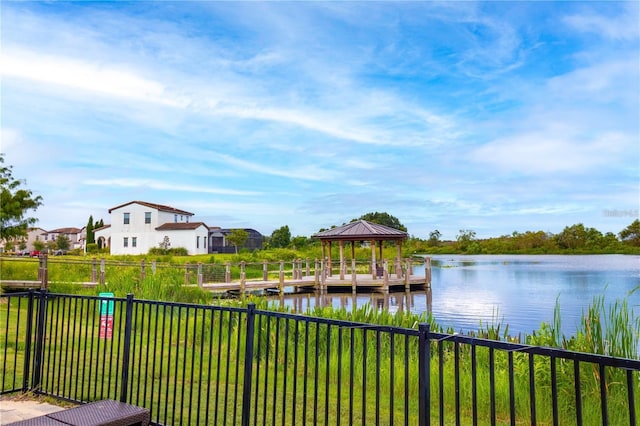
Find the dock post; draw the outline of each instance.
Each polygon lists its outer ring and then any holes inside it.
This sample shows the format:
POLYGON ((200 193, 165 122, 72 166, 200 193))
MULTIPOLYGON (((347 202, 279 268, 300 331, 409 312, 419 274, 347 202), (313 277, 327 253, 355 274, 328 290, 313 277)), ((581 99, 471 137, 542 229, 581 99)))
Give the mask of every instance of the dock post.
POLYGON ((198 263, 197 274, 197 278, 198 286, 202 288, 203 284, 203 270, 202 263, 200 262, 198 263))
POLYGON ((104 285, 106 281, 105 272, 105 259, 103 258, 101 259, 100 270, 100 278, 99 280, 101 285, 104 285))
POLYGON ((431 286, 431 259, 430 257, 426 257, 424 258, 425 262, 425 284, 429 289, 431 286))
POLYGON ((246 282, 245 261, 241 261, 240 266, 240 290, 241 296, 244 296, 245 292, 246 282))
POLYGON ((324 260, 321 265, 320 284, 320 290, 323 291, 326 284, 326 263, 324 260))
POLYGON ((279 276, 279 286, 278 288, 280 293, 283 293, 284 285, 284 261, 280 261, 279 276))
POLYGON ((357 289, 357 280, 356 267, 356 263, 355 259, 351 259, 351 266, 352 274, 351 272, 352 290, 352 294, 356 295, 357 289))
POLYGON ((225 283, 230 283, 231 281, 231 267, 230 262, 226 262, 225 265, 225 283))
POLYGON ((306 272, 305 276, 309 276, 310 274, 310 263, 309 258, 306 258, 306 272))
POLYGON ((394 257, 394 267, 396 271, 396 277, 399 278, 403 278, 402 268, 401 261, 400 257, 394 257))
POLYGON ((384 291, 387 295, 389 291, 389 277, 388 264, 388 260, 384 259, 386 260, 383 260, 383 293, 384 291))
POLYGON ((319 279, 320 273, 320 268, 318 259, 316 257, 315 261, 314 270, 314 283, 317 289, 320 281, 319 279))
POLYGON ((267 281, 268 279, 268 264, 267 260, 263 260, 263 281, 267 281))

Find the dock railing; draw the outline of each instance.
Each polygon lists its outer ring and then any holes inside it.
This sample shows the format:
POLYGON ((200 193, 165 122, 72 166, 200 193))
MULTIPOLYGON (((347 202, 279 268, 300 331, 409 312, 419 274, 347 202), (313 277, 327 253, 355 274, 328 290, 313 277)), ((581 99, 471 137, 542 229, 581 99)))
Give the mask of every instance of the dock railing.
POLYGON ((428 323, 413 328, 393 327, 259 310, 252 304, 244 308, 171 303, 127 298, 106 298, 33 292, 0 295, 1 394, 29 392, 75 402, 113 399, 148 408, 155 424, 377 424, 400 425, 461 424, 527 424, 636 425, 640 403, 640 361, 431 332, 428 323))

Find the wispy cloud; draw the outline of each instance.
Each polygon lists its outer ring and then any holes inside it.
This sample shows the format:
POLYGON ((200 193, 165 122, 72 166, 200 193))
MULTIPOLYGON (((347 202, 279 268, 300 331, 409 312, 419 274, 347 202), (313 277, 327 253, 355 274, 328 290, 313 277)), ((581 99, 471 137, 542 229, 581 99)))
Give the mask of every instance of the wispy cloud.
POLYGON ((244 191, 231 189, 219 188, 208 186, 185 185, 179 184, 172 184, 165 181, 160 181, 148 179, 87 179, 84 184, 90 186, 100 186, 112 188, 138 188, 143 190, 148 189, 168 191, 191 192, 206 194, 234 195, 241 196, 249 196, 260 195, 260 192, 250 191, 244 191))
POLYGON ((41 225, 56 227, 72 225, 61 221, 85 222, 89 213, 133 199, 159 198, 150 200, 188 209, 210 219, 255 225, 265 234, 286 223, 299 235, 373 211, 388 211, 416 227, 409 232, 423 237, 436 228, 454 235, 458 229, 476 226, 489 235, 543 227, 549 230, 576 219, 606 231, 619 224, 602 219, 602 204, 637 204, 637 149, 640 81, 639 10, 636 2, 587 2, 477 3, 473 2, 341 3, 290 3, 160 2, 150 9, 136 3, 75 3, 2 2, 2 151, 43 198, 41 225), (73 204, 78 194, 85 194, 82 204, 73 204))

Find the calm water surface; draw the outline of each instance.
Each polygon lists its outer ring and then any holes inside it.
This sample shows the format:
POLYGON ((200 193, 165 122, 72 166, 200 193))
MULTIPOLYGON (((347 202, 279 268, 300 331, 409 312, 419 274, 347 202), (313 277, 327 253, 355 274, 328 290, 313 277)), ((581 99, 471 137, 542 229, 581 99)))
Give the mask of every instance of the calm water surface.
MULTIPOLYGON (((640 316, 640 288, 630 296, 629 293, 640 286, 640 256, 616 255, 565 256, 561 255, 439 255, 432 257, 432 291, 415 291, 410 293, 372 294, 331 293, 321 296, 313 294, 290 294, 280 298, 281 302, 299 311, 317 305, 351 308, 368 304, 391 311, 408 310, 415 313, 431 312, 439 325, 461 331, 478 330, 481 320, 484 324, 498 321, 509 325, 509 334, 529 333, 540 328, 541 322, 552 322, 556 299, 560 306, 563 334, 573 335, 580 321, 581 315, 597 296, 604 296, 607 304, 626 297, 636 314, 640 316)), ((423 266, 415 268, 415 275, 424 275, 423 266)))

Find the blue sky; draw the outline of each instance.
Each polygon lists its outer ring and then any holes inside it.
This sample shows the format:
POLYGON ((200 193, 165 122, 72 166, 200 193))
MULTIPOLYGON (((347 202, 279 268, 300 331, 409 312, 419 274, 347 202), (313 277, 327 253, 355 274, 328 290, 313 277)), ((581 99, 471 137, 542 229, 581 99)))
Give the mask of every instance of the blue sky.
POLYGON ((14 171, 45 203, 36 213, 43 229, 85 225, 89 215, 109 221, 107 209, 135 199, 164 204, 191 211, 209 226, 254 228, 266 235, 286 224, 294 235, 307 235, 374 211, 392 213, 417 237, 425 238, 437 228, 445 239, 454 239, 460 229, 473 229, 480 238, 538 229, 555 233, 575 223, 617 233, 638 217, 640 190, 640 2, 293 2, 2 2, 1 150, 14 171))

